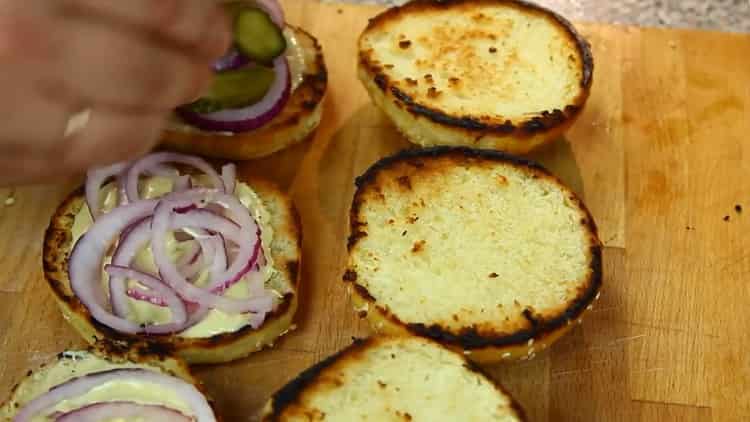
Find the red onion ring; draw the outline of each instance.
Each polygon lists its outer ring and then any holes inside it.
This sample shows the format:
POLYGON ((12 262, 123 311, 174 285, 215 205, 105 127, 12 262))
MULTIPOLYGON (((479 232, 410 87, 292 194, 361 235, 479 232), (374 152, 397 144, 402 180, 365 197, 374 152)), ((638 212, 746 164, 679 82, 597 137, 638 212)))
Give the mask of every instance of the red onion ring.
POLYGON ((184 266, 192 264, 196 262, 200 258, 201 254, 201 247, 199 242, 193 239, 194 240, 188 240, 182 243, 185 244, 189 244, 188 249, 184 251, 177 262, 177 266, 184 266))
POLYGON ((213 63, 212 69, 216 72, 222 72, 237 69, 246 66, 252 62, 247 57, 242 54, 236 49, 232 48, 223 56, 213 63))
POLYGON ((140 199, 139 186, 139 179, 141 174, 150 172, 150 171, 167 162, 179 163, 188 165, 198 169, 210 177, 212 185, 217 189, 224 191, 224 186, 221 178, 211 165, 201 158, 176 153, 164 152, 149 155, 135 162, 128 171, 126 185, 127 196, 130 201, 134 201, 140 199))
POLYGON ((212 257, 211 266, 209 272, 212 280, 224 273, 227 268, 228 260, 224 238, 220 233, 205 239, 199 239, 202 249, 207 257, 212 257))
POLYGON ((291 77, 286 57, 282 55, 274 60, 274 69, 276 76, 265 97, 255 104, 239 109, 228 109, 206 114, 197 113, 184 107, 179 108, 175 111, 188 123, 200 129, 210 131, 247 132, 258 128, 268 123, 281 112, 290 97, 291 89, 291 77))
POLYGON ((122 206, 128 204, 129 202, 127 195, 127 174, 131 166, 130 162, 122 171, 118 176, 117 184, 118 186, 118 205, 122 206))
MULTIPOLYGON (((152 218, 149 216, 130 226, 126 231, 121 234, 119 242, 111 260, 111 265, 129 267, 137 254, 147 243, 150 238, 150 229, 152 218)), ((117 276, 110 276, 109 283, 110 300, 113 312, 118 317, 125 317, 128 309, 128 304, 126 296, 127 288, 125 279, 117 276)))
MULTIPOLYGON (((166 250, 166 235, 172 225, 181 226, 192 225, 219 233, 226 233, 226 219, 212 213, 195 210, 182 214, 175 213, 175 209, 187 206, 193 201, 181 200, 162 200, 154 211, 153 223, 152 248, 154 259, 165 282, 177 292, 184 300, 197 303, 203 306, 218 309, 232 313, 257 312, 258 304, 254 301, 245 301, 222 297, 190 284, 170 260, 166 250)), ((250 218, 249 213, 245 212, 247 217, 238 234, 240 238, 250 238, 257 229, 254 221, 250 218), (254 229, 248 233, 248 228, 254 229), (247 220, 249 220, 250 226, 248 227, 247 220)), ((221 201, 227 203, 237 202, 239 206, 244 207, 236 198, 223 194, 217 194, 221 201)), ((230 266, 230 271, 239 266, 241 271, 247 264, 238 260, 230 266)))
MULTIPOLYGON (((229 279, 222 279, 220 275, 212 276, 212 282, 207 288, 207 290, 216 293, 224 292, 238 282, 253 270, 258 270, 257 261, 261 250, 260 231, 258 231, 257 238, 251 257, 247 262, 246 271, 242 271, 229 279)), ((227 254, 227 250, 225 248, 223 253, 227 254)))
MULTIPOLYGON (((184 326, 188 318, 185 305, 179 297, 160 280, 150 275, 130 268, 113 265, 107 265, 104 270, 112 277, 135 280, 149 289, 148 293, 153 293, 158 296, 160 302, 164 303, 170 310, 172 319, 172 323, 151 326, 147 324, 143 329, 148 334, 162 334, 180 331, 184 326)), ((142 288, 137 290, 145 293, 142 288)))
POLYGON ((101 276, 102 265, 109 246, 124 229, 135 222, 151 215, 158 202, 150 200, 143 200, 117 208, 110 212, 101 216, 96 222, 77 242, 70 255, 68 269, 71 288, 76 296, 98 322, 118 331, 126 333, 135 334, 145 332, 143 327, 128 320, 110 313, 105 307, 107 301, 106 294, 102 289, 101 276))
POLYGON ((188 190, 192 187, 192 181, 189 175, 182 175, 184 176, 179 176, 173 179, 173 191, 180 192, 188 190))
MULTIPOLYGON (((263 257, 259 228, 247 208, 231 194, 236 188, 236 167, 232 164, 224 165, 220 177, 209 164, 199 158, 170 153, 156 153, 132 163, 122 163, 98 174, 92 173, 92 179, 109 178, 117 174, 120 188, 133 195, 134 201, 102 216, 76 244, 70 256, 69 271, 72 290, 96 320, 114 329, 126 333, 166 334, 184 330, 201 321, 213 307, 231 313, 251 313, 249 325, 262 324, 266 314, 272 310, 274 299, 263 285, 259 262, 263 257), (128 297, 171 308, 172 320, 168 324, 134 324, 125 318, 129 310, 128 297), (138 190, 140 174, 172 178, 174 191, 159 200, 140 200, 138 190), (203 188, 191 189, 189 176, 181 176, 177 169, 164 163, 170 162, 189 164, 208 174, 215 189, 203 188), (132 268, 135 257, 150 241, 160 277, 132 268), (190 242, 190 246, 175 263, 166 255, 164 237, 169 230, 183 242, 190 242), (113 312, 107 311, 107 297, 100 282, 92 283, 101 277, 101 267, 109 245, 115 241, 121 231, 111 262, 105 269, 109 276, 109 300, 113 312), (229 288, 246 276, 251 280, 260 279, 260 285, 255 281, 248 288, 251 298, 240 300, 220 296, 229 288), (206 265, 210 266, 210 278, 207 288, 200 288, 187 281, 199 274, 206 265), (140 284, 128 288, 126 280, 134 280, 140 284), (157 225, 156 216, 162 215, 161 220, 157 225)), ((88 189, 101 188, 101 183, 90 179, 88 189)), ((127 195, 121 195, 121 199, 128 200, 127 195)))
POLYGON ((189 319, 186 324, 185 330, 191 328, 199 323, 204 320, 209 313, 210 309, 206 307, 202 307, 198 305, 192 304, 194 308, 190 313, 189 319))
POLYGON ((284 14, 283 9, 277 0, 254 0, 252 1, 268 14, 272 21, 279 27, 283 29, 285 26, 285 18, 284 14))
POLYGON ((92 404, 63 414, 56 418, 54 422, 98 422, 110 419, 116 415, 118 419, 121 418, 125 420, 135 419, 149 421, 192 422, 193 419, 176 410, 158 405, 144 405, 132 402, 115 401, 117 402, 105 402, 92 404))
POLYGON ((192 385, 178 378, 157 372, 143 369, 129 368, 127 369, 117 369, 89 374, 74 378, 56 386, 28 403, 15 415, 14 422, 31 422, 35 416, 63 401, 83 395, 95 388, 109 382, 125 380, 153 384, 175 392, 191 409, 196 422, 215 422, 216 418, 211 407, 204 396, 192 385))
POLYGON ((131 298, 139 301, 148 302, 153 305, 161 307, 169 307, 166 301, 161 295, 155 294, 151 291, 142 289, 138 287, 134 287, 132 288, 128 288, 126 292, 127 296, 131 298))
POLYGON ((157 164, 152 167, 146 170, 146 174, 161 177, 174 179, 180 176, 180 172, 175 168, 169 165, 163 164, 157 164))
POLYGON ((221 278, 229 282, 236 279, 240 279, 245 274, 252 269, 252 263, 253 252, 258 242, 260 242, 259 227, 244 205, 234 196, 205 189, 194 189, 188 192, 172 194, 164 199, 173 201, 179 204, 176 209, 189 208, 197 203, 208 204, 206 208, 190 211, 198 214, 194 217, 184 218, 191 212, 176 215, 174 228, 185 227, 197 227, 206 229, 222 234, 227 239, 240 246, 237 257, 221 278), (205 215, 208 220, 221 221, 215 219, 223 217, 207 208, 214 205, 223 208, 228 214, 229 222, 240 229, 228 230, 225 219, 221 230, 214 230, 209 227, 196 226, 190 219, 194 218, 201 219, 200 214, 205 215), (255 239, 255 242, 248 242, 247 239, 255 239))
POLYGON ((117 163, 110 166, 95 168, 87 172, 85 191, 86 202, 92 217, 94 220, 99 217, 100 199, 101 186, 110 178, 119 176, 127 167, 127 163, 117 163))
POLYGON ((228 194, 234 194, 236 187, 236 174, 237 172, 236 165, 232 163, 223 166, 221 172, 221 176, 224 186, 224 192, 228 194))

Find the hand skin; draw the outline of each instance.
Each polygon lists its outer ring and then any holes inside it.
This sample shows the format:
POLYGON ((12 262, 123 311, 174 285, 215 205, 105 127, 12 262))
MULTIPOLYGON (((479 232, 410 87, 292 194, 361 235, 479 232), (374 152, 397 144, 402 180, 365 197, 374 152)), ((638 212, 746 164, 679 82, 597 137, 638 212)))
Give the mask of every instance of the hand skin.
POLYGON ((0 186, 48 182, 82 172, 91 167, 135 158, 153 148, 171 110, 198 97, 211 81, 211 63, 227 51, 231 42, 228 18, 213 0, 0 0, 0 91, 3 96, 0 104, 0 186), (84 110, 90 110, 90 119, 84 128, 65 138, 69 118, 84 110))

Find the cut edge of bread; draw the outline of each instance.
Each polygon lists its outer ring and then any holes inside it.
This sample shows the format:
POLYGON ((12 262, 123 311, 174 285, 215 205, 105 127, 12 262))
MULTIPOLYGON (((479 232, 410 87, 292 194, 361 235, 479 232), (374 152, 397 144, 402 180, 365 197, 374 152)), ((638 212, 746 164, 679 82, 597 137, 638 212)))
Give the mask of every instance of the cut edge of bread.
POLYGON ((282 112, 266 125, 256 130, 230 136, 199 130, 188 132, 166 128, 162 134, 161 143, 162 147, 188 153, 193 153, 215 158, 239 160, 248 160, 270 155, 308 138, 315 132, 321 122, 328 79, 328 74, 321 45, 315 37, 300 28, 290 27, 295 33, 307 57, 303 81, 292 93, 282 112))
MULTIPOLYGON (((401 345, 410 342, 416 342, 428 347, 435 347, 453 355, 460 361, 465 370, 486 381, 494 390, 498 394, 508 401, 507 415, 515 420, 522 421, 526 420, 524 411, 511 395, 496 381, 481 368, 465 358, 463 355, 426 338, 411 336, 376 335, 365 339, 355 339, 351 345, 334 354, 305 370, 271 396, 262 410, 261 422, 279 422, 295 420, 329 420, 321 418, 318 409, 308 409, 304 402, 317 395, 324 396, 338 389, 345 389, 347 384, 341 384, 336 382, 337 373, 344 373, 349 365, 357 365, 367 351, 391 344, 401 345), (293 418, 286 414, 291 413, 293 418), (304 419, 298 416, 304 415, 304 419)), ((401 420, 411 420, 411 415, 400 413, 401 420)), ((400 358, 394 355, 390 356, 394 359, 400 358)))
POLYGON ((349 260, 342 279, 347 284, 355 310, 361 318, 366 318, 375 332, 387 335, 413 335, 430 338, 467 355, 470 359, 482 363, 533 359, 537 353, 548 348, 577 324, 581 323, 585 314, 599 298, 602 282, 602 247, 594 220, 584 203, 558 179, 537 163, 494 150, 480 150, 463 147, 434 147, 426 149, 407 150, 382 159, 369 168, 356 182, 357 188, 350 213, 350 235, 348 240, 349 260), (532 309, 523 309, 522 316, 529 321, 530 328, 507 332, 481 332, 475 328, 464 326, 460 332, 428 321, 413 323, 402 321, 375 298, 361 282, 360 276, 351 261, 360 240, 367 236, 366 223, 360 219, 360 210, 364 204, 360 196, 375 183, 378 174, 404 162, 416 168, 422 166, 423 160, 450 156, 460 162, 476 160, 487 160, 517 167, 549 180, 565 192, 584 216, 581 222, 587 241, 588 274, 586 280, 579 281, 580 288, 575 298, 561 305, 560 309, 549 315, 542 314, 532 309))
POLYGON ((35 384, 44 380, 47 372, 52 368, 67 361, 76 361, 93 357, 101 358, 115 365, 127 363, 142 365, 155 369, 162 373, 179 378, 195 387, 204 395, 215 412, 215 403, 207 394, 202 383, 194 377, 186 362, 172 355, 164 354, 162 350, 155 349, 146 343, 129 343, 111 342, 106 340, 95 343, 84 349, 78 350, 70 350, 59 353, 53 358, 34 369, 29 369, 25 376, 11 388, 6 401, 0 404, 0 421, 10 421, 20 408, 35 397, 19 397, 20 392, 35 384))
POLYGON ((594 62, 590 45, 568 20, 553 11, 535 4, 520 0, 413 0, 403 5, 390 8, 370 20, 359 40, 358 76, 375 104, 390 118, 398 130, 411 142, 423 146, 467 146, 496 149, 515 154, 525 154, 561 137, 580 115, 588 99, 593 81, 594 62), (373 58, 373 50, 363 48, 363 41, 367 35, 392 21, 425 10, 465 5, 504 5, 542 16, 552 25, 564 31, 575 46, 580 61, 581 77, 578 83, 578 92, 573 101, 563 107, 547 110, 531 110, 519 116, 501 116, 493 117, 485 115, 460 114, 423 103, 409 95, 389 75, 384 65, 373 58))
POLYGON ((93 344, 102 339, 132 344, 146 343, 151 350, 165 355, 174 354, 184 359, 191 364, 209 364, 222 363, 240 359, 267 347, 272 347, 277 339, 293 329, 293 321, 298 305, 301 275, 302 233, 300 218, 292 200, 273 183, 258 179, 244 181, 253 188, 269 211, 275 235, 271 247, 277 273, 291 289, 257 330, 248 325, 234 332, 218 334, 207 338, 184 338, 176 335, 164 336, 142 336, 120 333, 96 321, 86 308, 72 292, 68 275, 68 259, 71 248, 72 236, 71 230, 77 214, 85 203, 82 189, 76 190, 62 203, 53 216, 45 234, 43 249, 43 262, 45 278, 64 317, 77 332, 88 342, 93 344), (284 245, 294 245, 291 250, 284 245))

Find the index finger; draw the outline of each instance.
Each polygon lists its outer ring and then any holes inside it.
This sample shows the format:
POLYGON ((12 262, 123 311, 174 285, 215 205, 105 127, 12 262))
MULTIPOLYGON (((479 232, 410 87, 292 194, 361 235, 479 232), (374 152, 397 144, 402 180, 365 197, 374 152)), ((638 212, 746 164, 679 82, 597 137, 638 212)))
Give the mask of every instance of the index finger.
POLYGON ((203 54, 219 57, 228 49, 231 38, 227 16, 217 1, 209 0, 141 0, 113 1, 91 0, 64 0, 65 5, 72 8, 79 14, 102 17, 149 30, 178 43, 197 47, 203 54))

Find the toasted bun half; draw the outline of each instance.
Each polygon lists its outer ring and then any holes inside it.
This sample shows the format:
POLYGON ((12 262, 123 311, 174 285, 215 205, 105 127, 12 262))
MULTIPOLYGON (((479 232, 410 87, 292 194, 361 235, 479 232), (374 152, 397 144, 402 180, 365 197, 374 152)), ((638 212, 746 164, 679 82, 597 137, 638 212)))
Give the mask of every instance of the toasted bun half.
POLYGON ((246 326, 235 332, 219 334, 208 338, 184 338, 176 335, 143 337, 120 333, 96 321, 71 290, 68 272, 68 259, 72 246, 72 227, 77 214, 86 203, 80 190, 73 193, 63 202, 52 218, 44 238, 43 259, 45 277, 66 320, 91 344, 101 338, 125 342, 147 342, 151 348, 182 357, 189 363, 220 363, 239 359, 268 346, 272 346, 275 340, 290 329, 297 308, 300 276, 302 232, 298 214, 290 198, 273 184, 258 180, 246 181, 259 196, 271 215, 271 224, 275 230, 271 248, 279 282, 292 287, 292 292, 286 295, 279 306, 269 314, 259 330, 246 326))
POLYGON ((589 46, 568 21, 553 12, 533 4, 515 0, 414 0, 402 6, 390 9, 372 19, 359 40, 358 74, 373 101, 411 142, 424 146, 468 146, 501 150, 512 153, 525 153, 562 135, 578 116, 588 97, 592 82, 593 60, 589 46))
POLYGON ((323 102, 327 87, 327 71, 321 46, 313 36, 301 29, 292 27, 296 37, 305 56, 304 80, 293 92, 282 112, 266 125, 256 130, 244 133, 238 133, 230 136, 194 129, 188 131, 169 128, 162 133, 162 145, 169 149, 211 157, 238 160, 252 159, 269 155, 304 140, 313 133, 321 121, 323 110, 323 102))
POLYGON ((601 284, 601 247, 593 219, 577 196, 540 166, 496 151, 439 147, 427 150, 406 152, 381 160, 359 178, 351 212, 348 266, 343 278, 350 284, 356 309, 377 331, 393 334, 409 333, 434 339, 465 353, 472 359, 482 362, 493 362, 505 359, 528 359, 566 333, 598 296, 601 284))
POLYGON ((266 406, 262 418, 263 422, 322 421, 342 422, 369 421, 429 421, 433 422, 474 421, 524 421, 523 412, 509 395, 496 383, 461 355, 427 339, 410 337, 375 337, 365 340, 359 340, 349 347, 305 371, 275 394, 266 406))
MULTIPOLYGON (((179 378, 193 385, 205 395, 201 383, 195 379, 189 370, 187 365, 181 360, 154 350, 145 344, 124 345, 107 342, 100 342, 86 350, 66 351, 61 353, 52 361, 44 364, 39 368, 28 372, 25 378, 14 386, 7 401, 0 406, 0 421, 9 422, 23 406, 53 387, 73 378, 80 377, 90 373, 113 369, 136 368, 146 369, 179 378)), ((214 407, 209 397, 208 402, 214 407)))

